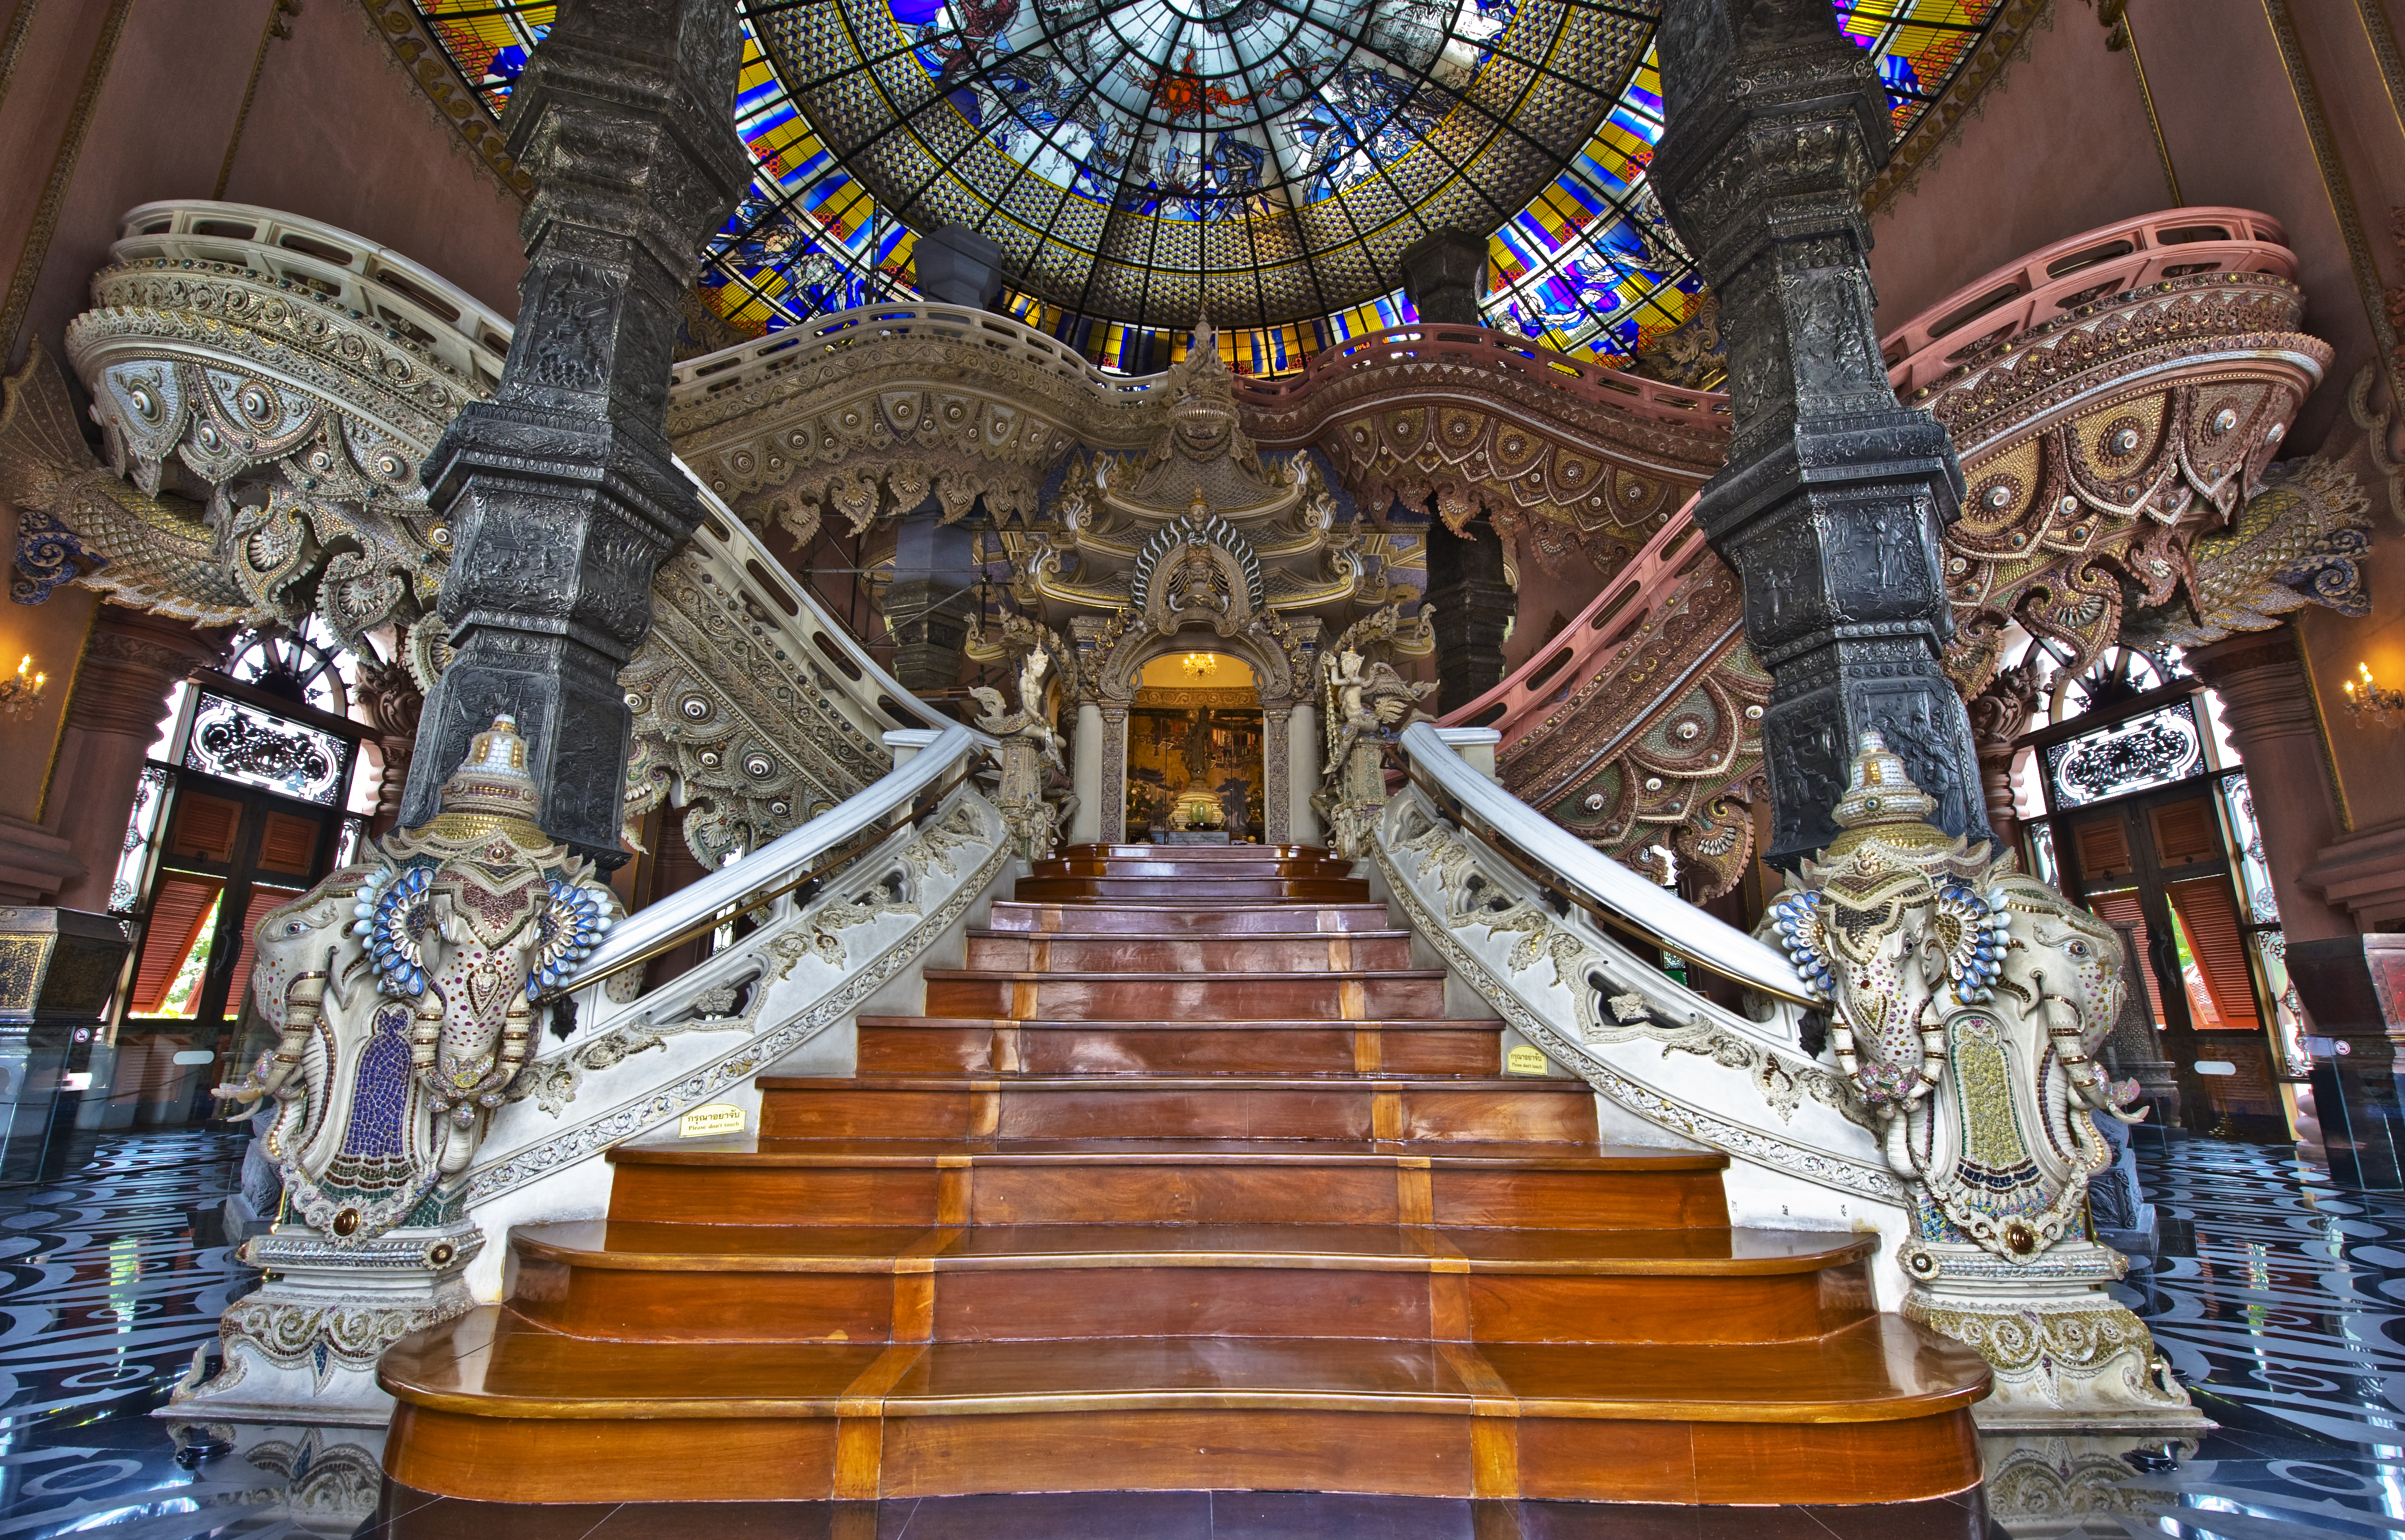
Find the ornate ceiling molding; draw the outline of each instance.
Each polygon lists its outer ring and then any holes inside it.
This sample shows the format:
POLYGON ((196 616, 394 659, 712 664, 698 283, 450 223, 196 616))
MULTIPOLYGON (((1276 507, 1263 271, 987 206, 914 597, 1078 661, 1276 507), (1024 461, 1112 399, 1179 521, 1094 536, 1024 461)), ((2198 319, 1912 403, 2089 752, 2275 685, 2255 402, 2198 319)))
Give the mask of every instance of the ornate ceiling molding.
POLYGON ((437 119, 457 134, 481 174, 522 203, 533 193, 533 179, 505 152, 503 133, 482 101, 463 87, 442 48, 427 32, 415 7, 406 0, 359 0, 367 25, 384 43, 395 66, 407 77, 437 119))

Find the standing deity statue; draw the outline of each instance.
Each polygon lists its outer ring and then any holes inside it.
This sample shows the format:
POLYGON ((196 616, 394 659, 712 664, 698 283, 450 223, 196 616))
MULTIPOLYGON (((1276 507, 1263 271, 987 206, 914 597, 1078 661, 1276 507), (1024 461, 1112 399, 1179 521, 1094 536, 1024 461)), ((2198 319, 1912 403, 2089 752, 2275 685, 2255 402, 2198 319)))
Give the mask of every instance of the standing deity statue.
POLYGON ((1434 682, 1408 682, 1389 663, 1369 660, 1348 646, 1322 656, 1320 667, 1328 749, 1324 785, 1311 799, 1329 827, 1331 847, 1343 859, 1356 860, 1366 854, 1385 797, 1385 747, 1401 727, 1425 715, 1418 704, 1436 689, 1434 682))
POLYGON ((970 691, 982 711, 975 726, 997 738, 1002 778, 993 798, 1021 855, 1032 861, 1049 854, 1074 805, 1074 796, 1059 801, 1048 791, 1055 778, 1067 778, 1062 737, 1055 729, 1056 692, 1046 683, 1053 668, 1055 651, 1065 651, 1055 635, 1022 621, 1013 626, 1006 620, 1006 645, 1023 645, 1016 682, 1018 709, 1010 710, 1001 692, 982 685, 970 691))

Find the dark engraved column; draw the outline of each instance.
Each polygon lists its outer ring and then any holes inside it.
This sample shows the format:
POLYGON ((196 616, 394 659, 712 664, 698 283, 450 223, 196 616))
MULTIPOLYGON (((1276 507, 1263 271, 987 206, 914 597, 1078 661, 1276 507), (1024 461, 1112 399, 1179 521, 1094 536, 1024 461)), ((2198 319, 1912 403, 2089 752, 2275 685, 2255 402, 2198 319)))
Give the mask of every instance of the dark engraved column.
POLYGON ((1456 537, 1439 516, 1431 519, 1427 536, 1428 605, 1432 609, 1442 708, 1449 711, 1470 703, 1501 681, 1505 669, 1504 642, 1516 610, 1516 595, 1507 579, 1501 537, 1484 516, 1473 518, 1456 537))
POLYGON ((1489 252, 1489 240, 1483 233, 1450 229, 1433 231, 1402 252, 1400 261, 1406 293, 1422 322, 1479 326, 1489 252))
POLYGON ((1963 479, 1947 434, 1929 414, 1896 403, 1878 348, 1866 254, 1872 242, 1858 197, 1891 149, 1885 93, 1868 55, 1840 35, 1828 0, 1668 0, 1657 38, 1669 122, 1653 170, 1673 219, 1720 298, 1736 427, 1727 465, 1704 489, 1698 518, 1709 540, 1744 581, 1747 638, 1776 681, 1762 728, 1774 814, 1767 861, 1789 867, 1837 833, 1830 818, 1861 732, 1878 729, 1939 806, 1933 821, 1977 840, 1989 834, 1968 721, 1939 659, 1953 626, 1940 575, 1939 531, 1958 515, 1963 479))
POLYGON ((521 225, 528 258, 517 326, 498 393, 457 418, 421 470, 434 508, 447 510, 457 553, 439 603, 456 654, 424 710, 400 821, 414 827, 434 815, 436 791, 465 756, 470 737, 504 712, 516 717, 542 797, 541 828, 589 854, 615 852, 629 719, 615 676, 649 627, 654 572, 700 519, 698 500, 672 462, 662 425, 680 301, 696 272, 698 241, 727 217, 749 171, 731 120, 741 44, 731 0, 566 0, 512 96, 507 150, 535 175, 536 192, 521 225))

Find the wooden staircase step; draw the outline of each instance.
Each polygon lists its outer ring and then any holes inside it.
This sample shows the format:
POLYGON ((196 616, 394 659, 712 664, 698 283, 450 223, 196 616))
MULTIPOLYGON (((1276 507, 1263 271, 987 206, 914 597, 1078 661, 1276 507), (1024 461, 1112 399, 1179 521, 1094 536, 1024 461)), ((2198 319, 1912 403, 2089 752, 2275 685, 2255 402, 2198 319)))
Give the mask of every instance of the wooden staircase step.
POLYGON ((1243 1488, 1662 1502, 1902 1501, 1963 1491, 1980 1477, 1968 1407, 1989 1383, 1977 1355, 1894 1317, 1872 1317, 1817 1338, 1773 1344, 1570 1345, 1203 1337, 891 1344, 615 1343, 550 1333, 500 1307, 485 1307, 401 1340, 382 1361, 378 1380, 400 1401, 385 1467, 396 1482, 460 1498, 539 1503, 874 1498, 1011 1491, 1243 1488))
POLYGON ((753 1226, 591 1220, 517 1227, 514 1309, 534 1322, 579 1337, 647 1341, 949 1341, 1187 1336, 1630 1342, 1769 1341, 1822 1336, 1869 1314, 1868 1238, 1829 1233, 1715 1230, 1577 1232, 1316 1225, 753 1226))
POLYGON ((1173 846, 1147 843, 1084 843, 1059 846, 1053 859, 1090 861, 1122 860, 1149 861, 1171 859, 1201 864, 1250 861, 1270 859, 1306 861, 1335 860, 1329 848, 1313 846, 1246 844, 1173 846))
POLYGON ((1227 1022, 1014 1020, 1006 1017, 859 1016, 857 1069, 864 1074, 923 1073, 1130 1074, 1329 1074, 1375 1071, 1418 1075, 1455 1074, 1494 1075, 1500 1067, 1500 1020, 1259 1021, 1227 1022))
POLYGON ((972 971, 1183 973, 1406 971, 1412 967, 1412 933, 1399 930, 1318 933, 1204 935, 1063 931, 1046 934, 982 930, 968 932, 965 966, 972 971))
POLYGON ((738 1138, 612 1149, 612 1218, 688 1222, 698 1216, 734 1225, 1277 1224, 1306 1217, 1315 1223, 1589 1229, 1725 1227, 1728 1222, 1720 1179, 1727 1161, 1720 1153, 1584 1144, 1224 1140, 791 1140, 738 1138))
POLYGON ((762 1077, 761 1134, 770 1139, 1219 1139, 1271 1141, 1358 1140, 1591 1142, 1598 1137, 1594 1093, 1580 1080, 1488 1077, 1382 1078, 1356 1075, 1313 1077, 1025 1076, 982 1080, 952 1076, 762 1077))
POLYGON ((996 900, 987 924, 992 932, 1038 935, 1063 932, 1200 935, 1281 934, 1377 931, 1391 929, 1395 921, 1385 905, 1368 903, 1307 904, 1251 903, 1225 903, 1204 908, 1176 904, 1114 903, 1038 903, 1015 900, 996 900))
POLYGON ((1367 879, 1326 877, 1117 876, 1022 877, 1014 887, 1015 899, 1024 902, 1176 900, 1207 908, 1229 903, 1267 901, 1365 903, 1370 896, 1367 879))
POLYGON ((1099 858, 1071 856, 1041 859, 1031 862, 1031 875, 1037 877, 1089 876, 1235 878, 1240 877, 1312 877, 1343 879, 1354 876, 1354 863, 1329 857, 1279 856, 1258 852, 1258 847, 1245 847, 1246 853, 1231 859, 1186 860, 1166 847, 1148 856, 1099 858))
POLYGON ((925 968, 925 1015, 1058 1020, 1172 1020, 1203 1022, 1225 1020, 1428 1018, 1443 1016, 1445 974, 1442 970, 1197 973, 1028 972, 925 968))

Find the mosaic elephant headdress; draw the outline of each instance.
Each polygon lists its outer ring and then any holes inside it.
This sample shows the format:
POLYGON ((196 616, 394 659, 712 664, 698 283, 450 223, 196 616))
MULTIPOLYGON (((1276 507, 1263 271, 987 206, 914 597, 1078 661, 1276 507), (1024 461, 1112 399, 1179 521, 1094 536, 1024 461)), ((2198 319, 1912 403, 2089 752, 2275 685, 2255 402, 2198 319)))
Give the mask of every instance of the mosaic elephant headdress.
POLYGON ((465 1170, 490 1114, 531 1055, 539 999, 565 983, 615 917, 614 897, 567 847, 542 833, 533 819, 540 800, 513 720, 503 716, 472 740, 468 758, 443 787, 433 820, 378 841, 369 861, 345 867, 260 922, 251 987, 279 1043, 245 1081, 217 1092, 229 1100, 279 1104, 265 1144, 302 1218, 338 1243, 358 1243, 401 1225, 440 1222, 443 1184, 465 1170))
POLYGON ((2129 987, 2112 931, 2051 888, 2018 873, 2013 857, 1946 833, 1926 820, 1935 807, 1878 733, 1865 733, 1835 818, 1843 832, 1774 903, 1759 932, 1785 950, 1811 989, 1829 1004, 1832 1045, 1846 1083, 1884 1125, 1889 1162, 1924 1193, 1923 1239, 1966 1241, 2014 1261, 2032 1258, 2076 1228, 2089 1175, 2110 1163, 2111 1150, 2087 1114, 2092 1109, 2132 1122, 2136 1083, 2109 1084, 2094 1058, 2129 987))

